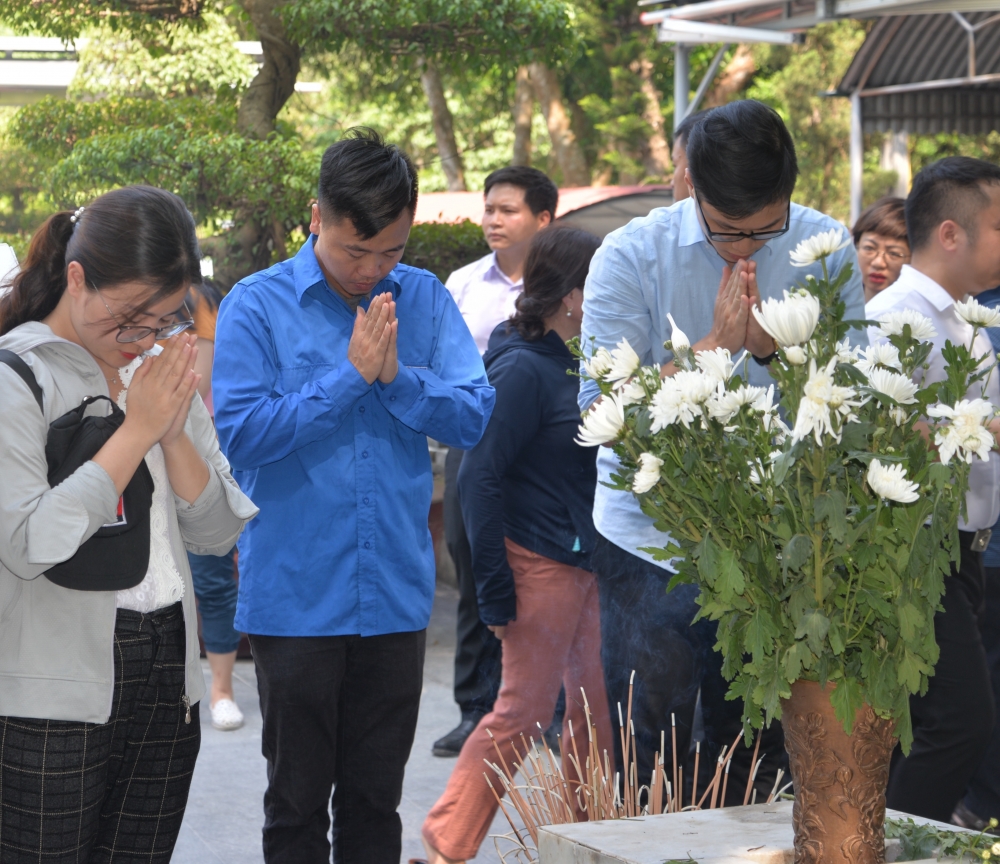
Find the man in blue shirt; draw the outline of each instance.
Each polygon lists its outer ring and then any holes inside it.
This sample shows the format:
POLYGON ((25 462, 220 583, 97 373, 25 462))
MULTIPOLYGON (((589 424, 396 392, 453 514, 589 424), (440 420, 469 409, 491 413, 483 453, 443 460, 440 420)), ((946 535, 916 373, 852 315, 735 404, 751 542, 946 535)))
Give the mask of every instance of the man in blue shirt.
POLYGON ((219 438, 242 486, 262 510, 239 546, 241 575, 236 627, 250 634, 263 714, 262 748, 268 767, 263 844, 267 864, 330 862, 329 811, 332 788, 334 861, 398 864, 401 851, 401 823, 396 811, 417 720, 427 626, 434 592, 435 567, 427 522, 433 484, 426 436, 464 450, 475 446, 486 427, 494 400, 477 347, 449 293, 433 274, 400 264, 417 205, 417 173, 406 155, 369 130, 356 130, 325 151, 308 240, 294 258, 242 280, 223 301, 218 322, 213 387, 219 438))
MULTIPOLYGON (((756 358, 748 364, 752 384, 771 384, 766 365, 776 346, 749 311, 762 298, 777 297, 810 274, 821 277, 821 266, 792 267, 788 253, 807 237, 843 226, 819 212, 790 203, 798 171, 793 142, 779 115, 761 103, 745 99, 711 111, 688 132, 686 181, 692 196, 610 233, 593 259, 584 294, 583 348, 588 352, 627 339, 646 365, 659 364, 667 375, 675 372, 671 354, 662 347, 671 335, 668 313, 692 342, 695 351, 724 347, 735 355, 744 349, 756 358)), ((694 625, 696 586, 681 586, 666 594, 671 568, 638 550, 642 547, 665 547, 667 539, 641 511, 634 495, 604 486, 618 465, 611 449, 600 448, 594 514, 598 537, 592 561, 599 585, 602 622, 602 654, 610 705, 627 702, 631 670, 637 670, 633 701, 639 777, 650 777, 662 730, 669 731, 675 714, 679 753, 686 755, 695 705, 700 687, 707 748, 713 753, 724 744, 729 747, 741 725, 742 702, 725 702, 720 657, 714 650, 716 624, 703 620, 694 625)), ((843 291, 848 319, 864 319, 864 296, 853 244, 848 244, 828 261, 833 272, 851 263, 855 272, 843 291)), ((774 723, 760 746, 769 755, 756 781, 766 796, 783 752, 779 725, 774 723)), ((730 771, 729 803, 740 803, 750 770, 751 752, 740 746, 730 771)), ((597 386, 585 380, 581 387, 579 406, 586 410, 598 396, 597 386)), ((710 769, 715 760, 703 753, 701 763, 710 769)))

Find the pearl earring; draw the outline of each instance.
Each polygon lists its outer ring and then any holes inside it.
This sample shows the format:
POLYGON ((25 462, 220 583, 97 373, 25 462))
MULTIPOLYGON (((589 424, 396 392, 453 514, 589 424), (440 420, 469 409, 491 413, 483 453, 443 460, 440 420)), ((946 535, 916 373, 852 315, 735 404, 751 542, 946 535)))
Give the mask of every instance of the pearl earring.
POLYGON ((573 308, 569 308, 566 314, 568 316, 566 317, 571 317, 573 312, 573 308))

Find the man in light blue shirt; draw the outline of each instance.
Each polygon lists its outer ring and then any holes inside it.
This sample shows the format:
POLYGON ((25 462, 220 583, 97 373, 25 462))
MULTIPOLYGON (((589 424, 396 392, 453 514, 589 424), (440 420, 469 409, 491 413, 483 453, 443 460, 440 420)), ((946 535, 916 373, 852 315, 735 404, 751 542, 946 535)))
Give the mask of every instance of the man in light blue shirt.
MULTIPOLYGON (((584 294, 583 347, 588 353, 602 346, 612 349, 625 338, 647 365, 656 364, 672 375, 672 356, 662 345, 671 335, 668 313, 691 340, 694 351, 725 347, 735 355, 746 350, 751 383, 770 385, 767 364, 777 348, 749 311, 762 298, 777 297, 810 274, 820 277, 820 266, 793 268, 788 253, 807 237, 844 226, 815 210, 789 203, 797 175, 794 145, 782 121, 772 109, 750 99, 711 110, 688 134, 686 178, 692 197, 633 221, 608 236, 593 259, 584 294)), ((637 550, 644 546, 664 547, 668 538, 656 530, 631 493, 612 490, 604 485, 618 464, 610 448, 600 449, 594 519, 599 536, 593 560, 600 590, 603 656, 610 705, 627 700, 630 672, 637 670, 633 700, 639 777, 650 777, 661 731, 671 729, 671 714, 676 716, 679 754, 686 755, 697 694, 700 688, 708 749, 730 745, 741 723, 742 701, 725 703, 720 656, 713 651, 716 624, 704 621, 692 626, 697 588, 683 585, 666 595, 670 567, 637 550)), ((864 295, 854 247, 851 243, 828 260, 832 272, 850 264, 855 272, 842 294, 848 320, 864 319, 864 295)), ((760 747, 771 755, 756 780, 765 795, 769 791, 782 750, 779 726, 775 723, 760 747)), ((729 787, 733 804, 745 789, 751 758, 741 747, 732 765, 729 787)), ((586 410, 599 394, 596 385, 583 381, 579 407, 586 410)), ((702 764, 714 765, 714 753, 702 756, 702 764)))
POLYGON ((310 235, 296 257, 240 281, 222 303, 217 330, 213 386, 218 434, 242 487, 259 501, 260 517, 239 545, 241 576, 235 626, 250 634, 263 714, 262 745, 268 768, 263 845, 266 864, 330 862, 329 817, 332 796, 334 860, 398 864, 401 852, 401 824, 398 813, 404 770, 414 736, 421 690, 425 638, 436 581, 428 520, 433 485, 427 435, 462 450, 475 446, 487 425, 495 398, 475 343, 452 297, 433 274, 400 264, 418 199, 416 172, 408 157, 370 130, 356 130, 324 153, 310 235))

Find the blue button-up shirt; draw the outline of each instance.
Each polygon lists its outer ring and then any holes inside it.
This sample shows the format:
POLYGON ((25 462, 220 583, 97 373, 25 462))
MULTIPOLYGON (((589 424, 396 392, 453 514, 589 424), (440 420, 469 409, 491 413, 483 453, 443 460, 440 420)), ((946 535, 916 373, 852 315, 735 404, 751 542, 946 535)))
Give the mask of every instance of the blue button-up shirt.
POLYGON ((367 383, 346 356, 356 314, 327 284, 316 260, 311 237, 295 257, 239 282, 222 303, 216 332, 213 390, 219 439, 241 486, 261 510, 239 540, 240 586, 235 626, 246 633, 283 636, 372 635, 420 630, 428 625, 435 583, 434 553, 427 522, 433 486, 427 436, 466 450, 476 445, 486 426, 495 401, 477 347, 448 291, 433 274, 400 264, 371 293, 391 292, 397 304, 399 372, 391 384, 367 383))
MULTIPOLYGON (((582 343, 587 352, 602 346, 612 349, 625 337, 646 365, 660 365, 672 358, 662 344, 671 338, 668 312, 693 344, 708 335, 713 325, 714 306, 725 263, 705 237, 691 197, 668 208, 660 208, 608 235, 593 259, 585 286, 582 343)), ((643 514, 634 495, 605 487, 618 463, 610 448, 598 448, 598 486, 594 506, 595 527, 605 538, 631 553, 668 568, 637 549, 666 546, 667 538, 653 527, 653 520, 643 514)), ((765 245, 750 258, 757 263, 757 282, 762 299, 783 297, 783 291, 803 282, 807 274, 822 278, 822 266, 792 267, 788 253, 802 240, 824 231, 844 228, 840 223, 812 209, 792 204, 789 231, 765 245)), ((842 291, 847 320, 864 320, 864 294, 854 245, 849 245, 827 260, 831 275, 850 263, 854 274, 842 291)), ((749 362, 749 381, 765 387, 773 383, 765 367, 749 362)), ((596 384, 583 380, 578 404, 586 410, 599 394, 596 384)), ((868 344, 863 332, 851 331, 854 343, 868 344)))

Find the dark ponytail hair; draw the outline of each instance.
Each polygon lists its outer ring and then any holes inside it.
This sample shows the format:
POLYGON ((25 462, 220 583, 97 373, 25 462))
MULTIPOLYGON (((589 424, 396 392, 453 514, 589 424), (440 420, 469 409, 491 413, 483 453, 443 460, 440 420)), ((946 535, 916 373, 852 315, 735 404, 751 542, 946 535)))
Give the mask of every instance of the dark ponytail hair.
POLYGON ((587 231, 570 225, 555 225, 538 232, 532 240, 525 262, 523 279, 524 291, 516 300, 516 311, 509 321, 526 341, 538 341, 546 332, 545 319, 557 312, 563 298, 575 288, 583 288, 592 257, 601 244, 601 239, 587 231))
POLYGON ((130 186, 105 193, 90 204, 73 221, 74 211, 61 211, 50 217, 34 234, 21 270, 13 279, 11 289, 0 300, 0 336, 26 322, 42 320, 53 312, 66 288, 68 264, 76 260, 83 267, 89 287, 102 287, 137 281, 150 286, 151 292, 134 314, 185 287, 201 283, 200 256, 193 218, 179 197, 167 191, 147 186, 130 186))

